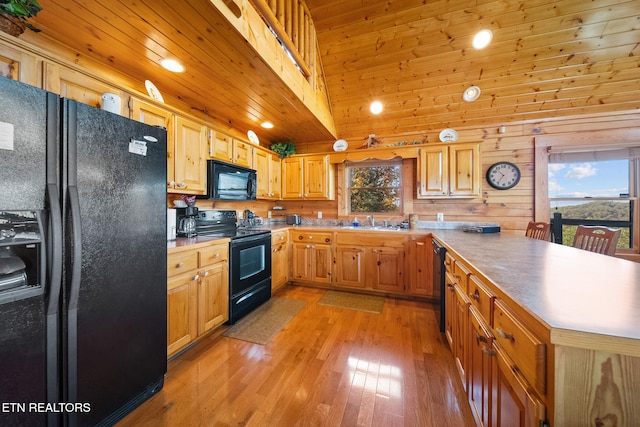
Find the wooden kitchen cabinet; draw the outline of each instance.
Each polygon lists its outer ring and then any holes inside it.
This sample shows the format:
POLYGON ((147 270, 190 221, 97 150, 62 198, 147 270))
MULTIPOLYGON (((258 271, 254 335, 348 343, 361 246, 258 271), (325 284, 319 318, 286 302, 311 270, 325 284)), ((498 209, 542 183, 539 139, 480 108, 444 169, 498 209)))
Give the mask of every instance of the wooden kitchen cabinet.
POLYGON ((332 233, 327 233, 303 231, 295 230, 291 232, 292 258, 292 271, 291 278, 295 280, 312 283, 327 285, 331 283, 331 267, 332 261, 331 257, 333 237, 332 233))
POLYGON ((404 269, 404 247, 378 247, 371 249, 372 257, 372 266, 371 271, 373 271, 372 282, 372 289, 395 293, 402 293, 405 289, 405 284, 403 279, 404 269))
POLYGON ((365 281, 365 248, 356 245, 338 244, 335 249, 335 284, 338 286, 364 289, 367 285, 365 281))
POLYGON ((441 296, 439 283, 433 283, 433 253, 430 236, 410 236, 408 239, 406 253, 407 253, 406 270, 409 275, 409 285, 408 294, 415 296, 428 298, 430 299, 439 300, 441 296))
POLYGON ((485 323, 481 315, 471 306, 469 313, 468 356, 467 372, 468 380, 468 396, 471 407, 475 413, 476 419, 480 421, 483 427, 487 427, 491 426, 492 399, 492 378, 494 367, 495 355, 495 351, 493 347, 493 336, 489 328, 485 323))
POLYGON ((272 231, 272 293, 274 293, 283 287, 288 282, 289 260, 289 232, 286 228, 282 230, 272 231))
POLYGON ((334 168, 329 161, 329 155, 301 155, 285 157, 282 162, 282 199, 331 200, 335 198, 334 168))
POLYGON ((201 246, 193 249, 188 248, 169 253, 168 260, 167 341, 167 355, 171 356, 196 341, 199 337, 215 328, 228 320, 228 291, 229 287, 228 278, 228 242, 218 244, 201 246))
POLYGON ((471 273, 471 269, 448 250, 445 257, 446 277, 445 314, 445 335, 450 345, 462 383, 466 390, 468 399, 477 421, 482 426, 503 426, 538 427, 545 420, 546 368, 546 345, 520 319, 509 307, 507 303, 499 299, 479 277, 471 273))
POLYGON ((40 62, 36 56, 19 48, 10 46, 3 43, 0 46, 0 76, 21 82, 35 87, 39 87, 38 76, 38 65, 40 62))
POLYGON ((458 143, 437 145, 420 149, 418 164, 417 198, 468 197, 475 197, 481 195, 481 174, 480 143, 458 143))
POLYGON ((253 168, 253 155, 254 145, 244 141, 236 139, 231 136, 224 133, 210 129, 208 132, 208 159, 214 159, 244 167, 253 168))
POLYGON ((177 192, 185 194, 205 194, 207 181, 206 157, 207 137, 207 130, 205 126, 199 123, 180 116, 176 116, 175 124, 176 122, 174 153, 175 187, 169 188, 169 192, 177 192))
POLYGON ((257 177, 257 199, 278 200, 281 198, 281 160, 278 155, 267 150, 258 147, 254 147, 253 158, 253 167, 256 171, 257 177))
POLYGON ((174 122, 174 117, 173 113, 157 106, 139 99, 132 97, 130 99, 131 119, 150 125, 164 127, 167 131, 167 187, 170 191, 175 188, 175 145, 174 122))
POLYGON ((161 126, 166 128, 167 132, 167 191, 171 193, 190 194, 205 194, 207 181, 206 168, 207 130, 205 126, 197 121, 176 115, 169 111, 136 98, 132 97, 130 103, 132 119, 154 126, 161 126))
POLYGON ((168 255, 168 266, 167 325, 167 355, 169 356, 188 345, 196 339, 198 334, 198 305, 197 301, 198 295, 198 277, 197 273, 198 259, 198 251, 189 251, 168 255))
POLYGON ((209 159, 219 160, 225 162, 232 163, 233 159, 233 138, 226 134, 210 129, 209 132, 209 151, 208 149, 209 159))
POLYGON ((544 402, 540 400, 519 372, 517 367, 501 349, 500 347, 494 344, 493 371, 491 386, 492 390, 491 400, 492 404, 492 426, 498 427, 503 426, 538 427, 542 425, 540 421, 546 419, 546 413, 544 402))
POLYGON ((445 330, 463 386, 467 390, 467 380, 466 371, 468 346, 467 342, 468 332, 468 310, 470 302, 466 294, 468 286, 468 279, 471 272, 461 262, 453 257, 450 252, 447 252, 445 262, 447 287, 451 293, 446 295, 445 306, 445 316, 450 316, 445 321, 445 330))
POLYGON ((401 294, 406 290, 404 274, 404 254, 405 236, 392 236, 387 232, 360 234, 362 233, 337 233, 335 251, 335 277, 333 285, 337 287, 366 289, 401 294))

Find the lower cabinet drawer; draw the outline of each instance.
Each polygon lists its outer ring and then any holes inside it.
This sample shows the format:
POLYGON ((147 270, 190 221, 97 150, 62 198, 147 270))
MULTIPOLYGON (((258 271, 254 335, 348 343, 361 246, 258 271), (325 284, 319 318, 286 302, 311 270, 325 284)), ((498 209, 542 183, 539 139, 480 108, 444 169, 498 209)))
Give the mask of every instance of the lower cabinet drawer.
POLYGON ((198 250, 199 256, 199 266, 201 267, 213 264, 219 262, 228 260, 229 244, 223 244, 221 245, 216 245, 198 250))
POLYGON ((170 276, 187 272, 198 268, 198 254, 196 250, 182 252, 169 254, 168 256, 167 275, 170 276))
POLYGON ((476 308, 481 315, 482 319, 491 326, 492 322, 493 306, 494 296, 480 280, 480 279, 473 275, 470 275, 468 282, 468 295, 472 305, 476 308))
POLYGON ((513 361, 517 368, 531 385, 540 393, 544 395, 546 392, 546 346, 523 325, 515 317, 504 304, 499 301, 495 301, 494 322, 494 330, 497 343, 513 361))

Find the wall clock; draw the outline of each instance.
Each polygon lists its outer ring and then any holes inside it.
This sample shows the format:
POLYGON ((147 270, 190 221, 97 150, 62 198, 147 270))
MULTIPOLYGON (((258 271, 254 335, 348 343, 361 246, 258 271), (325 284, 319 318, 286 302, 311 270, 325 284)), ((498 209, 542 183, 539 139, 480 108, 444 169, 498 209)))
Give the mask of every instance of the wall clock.
POLYGON ((494 188, 500 190, 504 190, 512 188, 519 182, 521 175, 519 168, 515 164, 508 162, 497 162, 489 167, 486 176, 488 183, 494 188))

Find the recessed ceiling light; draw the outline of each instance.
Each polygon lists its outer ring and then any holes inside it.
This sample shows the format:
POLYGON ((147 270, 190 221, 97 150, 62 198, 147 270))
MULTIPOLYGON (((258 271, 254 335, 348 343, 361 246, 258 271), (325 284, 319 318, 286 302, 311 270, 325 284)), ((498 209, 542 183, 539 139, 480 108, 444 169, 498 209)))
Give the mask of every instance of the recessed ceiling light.
POLYGON ((476 34, 473 39, 472 45, 474 49, 482 49, 489 45, 492 39, 492 32, 488 29, 483 29, 476 34))
POLYGON ((169 59, 164 59, 160 61, 161 66, 166 69, 172 72, 183 72, 185 71, 185 67, 181 64, 175 60, 169 59))
POLYGON ((477 86, 471 86, 465 90, 462 96, 465 102, 471 102, 477 100, 480 95, 481 91, 479 87, 477 86))
POLYGON ((378 101, 375 101, 371 103, 370 108, 371 113, 376 115, 381 113, 383 110, 383 105, 382 103, 378 101))
POLYGON ((261 128, 262 127, 266 129, 270 129, 274 127, 274 125, 270 122, 264 122, 261 124, 261 128))

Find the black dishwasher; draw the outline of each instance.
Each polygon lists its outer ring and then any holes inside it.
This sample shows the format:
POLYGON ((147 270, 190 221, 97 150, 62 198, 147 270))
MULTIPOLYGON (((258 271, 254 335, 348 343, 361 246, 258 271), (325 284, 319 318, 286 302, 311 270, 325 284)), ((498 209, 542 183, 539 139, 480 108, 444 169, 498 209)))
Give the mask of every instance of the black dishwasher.
POLYGON ((446 249, 439 242, 432 238, 433 260, 433 281, 434 287, 438 286, 440 290, 439 313, 439 327, 441 332, 444 332, 445 324, 445 257, 446 249))

